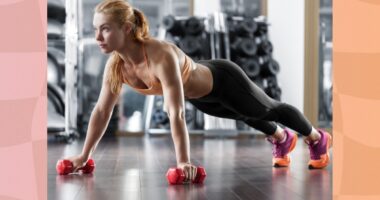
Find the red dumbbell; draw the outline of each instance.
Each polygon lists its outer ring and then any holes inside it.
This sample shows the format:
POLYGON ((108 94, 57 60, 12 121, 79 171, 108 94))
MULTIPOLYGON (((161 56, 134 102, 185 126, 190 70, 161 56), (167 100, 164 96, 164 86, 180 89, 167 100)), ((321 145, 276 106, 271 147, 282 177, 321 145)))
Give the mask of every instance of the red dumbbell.
MULTIPOLYGON (((185 175, 182 169, 178 168, 170 168, 167 173, 166 176, 169 184, 182 184, 184 183, 185 175)), ((195 178, 192 182, 192 183, 197 184, 203 184, 204 181, 207 175, 205 169, 202 167, 197 167, 197 173, 195 178)))
MULTIPOLYGON (((56 170, 59 175, 66 175, 73 172, 74 169, 73 164, 70 160, 65 160, 59 160, 58 161, 56 165, 56 170)), ((86 174, 91 173, 94 171, 95 167, 95 163, 93 159, 89 159, 86 163, 86 165, 78 169, 80 171, 81 171, 86 174)))

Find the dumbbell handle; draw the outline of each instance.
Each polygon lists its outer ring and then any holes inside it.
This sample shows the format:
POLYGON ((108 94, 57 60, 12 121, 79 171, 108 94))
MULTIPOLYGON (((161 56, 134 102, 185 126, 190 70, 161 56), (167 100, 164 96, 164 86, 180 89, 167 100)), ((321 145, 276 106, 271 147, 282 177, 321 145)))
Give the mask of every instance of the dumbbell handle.
MULTIPOLYGON (((170 168, 167 173, 167 179, 170 185, 171 184, 182 184, 184 183, 185 175, 182 169, 178 168, 170 168)), ((201 184, 203 183, 206 177, 206 172, 204 168, 198 166, 197 169, 197 173, 195 178, 192 182, 192 183, 201 184)))
MULTIPOLYGON (((61 175, 65 175, 73 172, 74 171, 74 167, 72 162, 69 160, 63 159, 65 160, 58 160, 56 167, 57 173, 61 175)), ((95 167, 95 163, 93 159, 89 159, 84 166, 78 169, 84 173, 91 173, 94 171, 95 167)))

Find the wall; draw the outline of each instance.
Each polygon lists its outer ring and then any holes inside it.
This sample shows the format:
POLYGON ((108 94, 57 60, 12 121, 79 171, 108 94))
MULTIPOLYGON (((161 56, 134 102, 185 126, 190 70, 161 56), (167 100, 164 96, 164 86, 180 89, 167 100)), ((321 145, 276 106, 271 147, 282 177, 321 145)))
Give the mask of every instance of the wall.
POLYGON ((303 113, 304 99, 304 26, 305 6, 304 1, 296 0, 270 0, 268 3, 268 22, 271 24, 269 28, 269 34, 271 42, 273 43, 274 49, 273 57, 280 63, 280 73, 278 76, 279 83, 282 90, 282 101, 290 104, 298 108, 303 113))
POLYGON ((220 0, 206 0, 208 1, 200 0, 194 0, 194 15, 197 16, 209 16, 207 15, 215 12, 221 10, 220 5, 220 0))

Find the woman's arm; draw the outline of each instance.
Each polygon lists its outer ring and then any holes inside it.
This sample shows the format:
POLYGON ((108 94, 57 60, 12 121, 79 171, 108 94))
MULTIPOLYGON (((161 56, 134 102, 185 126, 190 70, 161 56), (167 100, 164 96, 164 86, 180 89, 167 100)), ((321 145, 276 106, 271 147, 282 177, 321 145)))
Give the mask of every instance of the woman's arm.
POLYGON ((174 49, 169 47, 170 48, 163 48, 158 54, 156 50, 156 55, 159 59, 163 59, 160 65, 155 67, 155 73, 161 83, 163 91, 164 101, 164 109, 168 114, 170 122, 171 132, 175 148, 177 163, 177 167, 181 168, 185 175, 185 180, 194 180, 197 172, 197 168, 190 163, 190 142, 185 119, 184 96, 183 86, 182 81, 178 57, 174 49))
POLYGON ((106 66, 104 70, 103 77, 102 86, 98 100, 91 114, 87 131, 86 139, 83 147, 82 154, 85 158, 89 158, 103 135, 111 117, 113 109, 118 100, 119 94, 113 94, 111 91, 111 87, 107 79, 107 74, 110 70, 111 66, 110 66, 112 55, 108 60, 106 66))
POLYGON ((185 121, 184 96, 180 69, 178 59, 174 52, 167 50, 163 50, 164 55, 160 58, 163 59, 162 65, 155 67, 156 75, 160 81, 162 86, 164 99, 164 110, 167 112, 170 122, 171 131, 176 153, 177 164, 182 163, 190 163, 190 147, 189 137, 185 121))

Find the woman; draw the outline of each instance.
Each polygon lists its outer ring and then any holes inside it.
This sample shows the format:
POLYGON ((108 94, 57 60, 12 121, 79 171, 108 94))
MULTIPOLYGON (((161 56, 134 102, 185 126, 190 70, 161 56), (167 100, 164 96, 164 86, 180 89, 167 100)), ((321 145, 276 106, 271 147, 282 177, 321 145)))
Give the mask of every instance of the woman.
POLYGON ((308 120, 293 106, 273 100, 269 97, 247 77, 240 67, 228 60, 205 60, 195 63, 176 46, 167 42, 154 39, 149 37, 147 20, 141 12, 133 8, 126 2, 122 0, 107 0, 96 6, 93 22, 95 29, 96 39, 103 53, 112 53, 105 67, 103 83, 99 98, 91 116, 87 134, 82 153, 77 156, 69 158, 77 169, 85 164, 102 136, 109 121, 114 106, 118 99, 122 84, 126 83, 139 92, 145 94, 163 95, 165 100, 164 109, 168 113, 176 154, 177 166, 184 170, 186 179, 193 180, 196 173, 196 167, 190 163, 189 137, 184 117, 184 99, 188 99, 194 106, 205 113, 220 117, 242 120, 252 127, 259 130, 268 135, 268 139, 273 145, 273 166, 287 167, 290 162, 289 154, 293 149, 297 141, 297 135, 289 130, 280 128, 275 122, 279 122, 305 136, 305 141, 309 145, 311 156, 309 168, 322 168, 328 165, 329 160, 328 149, 331 142, 331 136, 326 132, 313 128, 308 120))

